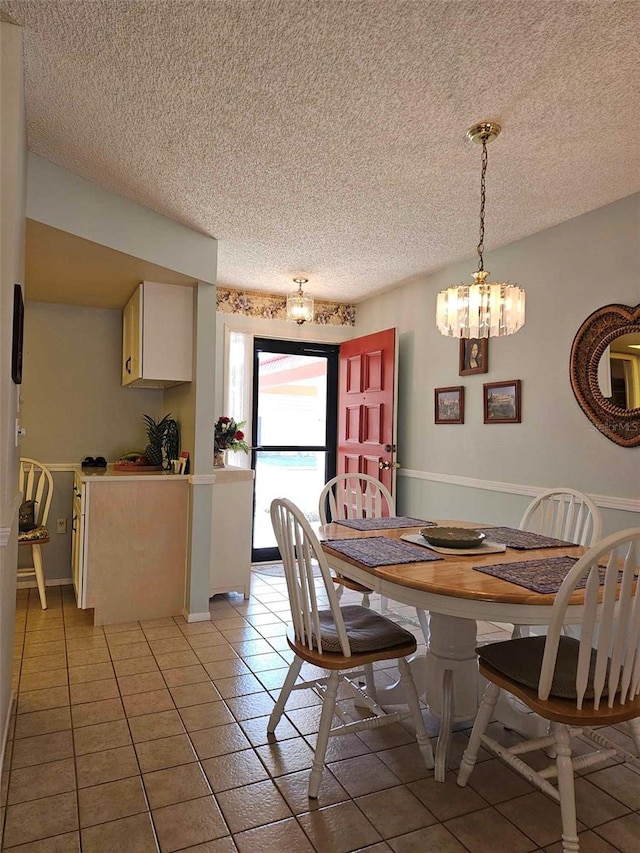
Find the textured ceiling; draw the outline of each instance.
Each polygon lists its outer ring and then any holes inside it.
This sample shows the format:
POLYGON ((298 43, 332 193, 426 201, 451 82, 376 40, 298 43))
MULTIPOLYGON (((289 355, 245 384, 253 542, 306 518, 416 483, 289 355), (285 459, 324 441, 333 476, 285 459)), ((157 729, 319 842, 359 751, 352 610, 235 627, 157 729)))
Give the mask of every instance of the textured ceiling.
POLYGON ((514 0, 484 2, 407 0, 95 0, 0 1, 1 18, 24 26, 29 149, 96 183, 219 240, 219 283, 232 287, 286 293, 295 274, 310 278, 309 290, 318 298, 354 301, 473 255, 478 227, 480 151, 465 140, 465 129, 477 120, 491 118, 503 124, 503 133, 489 150, 486 252, 489 269, 492 248, 538 231, 640 190, 640 78, 638 64, 639 2, 514 0))

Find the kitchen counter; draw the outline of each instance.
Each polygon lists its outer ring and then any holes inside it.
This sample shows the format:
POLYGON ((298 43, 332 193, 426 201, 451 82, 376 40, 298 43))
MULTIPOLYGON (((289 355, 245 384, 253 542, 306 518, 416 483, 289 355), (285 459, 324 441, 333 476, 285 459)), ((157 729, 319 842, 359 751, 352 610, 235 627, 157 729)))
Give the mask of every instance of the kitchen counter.
POLYGON ((85 468, 79 465, 75 467, 75 473, 79 480, 83 482, 98 480, 118 480, 124 478, 131 480, 188 480, 190 475, 179 475, 163 471, 154 471, 136 470, 134 467, 125 469, 115 468, 111 462, 106 468, 85 468))

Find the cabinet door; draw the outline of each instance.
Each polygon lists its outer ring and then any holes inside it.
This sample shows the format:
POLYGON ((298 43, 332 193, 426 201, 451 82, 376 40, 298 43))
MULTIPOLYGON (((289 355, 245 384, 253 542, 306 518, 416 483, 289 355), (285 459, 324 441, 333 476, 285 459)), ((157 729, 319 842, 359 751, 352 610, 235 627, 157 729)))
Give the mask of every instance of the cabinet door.
POLYGON ((85 491, 81 482, 76 475, 73 488, 72 525, 72 572, 74 588, 78 607, 84 607, 85 552, 84 537, 85 491))
POLYGON ((127 385, 141 378, 142 374, 142 310, 143 289, 140 285, 123 310, 123 340, 122 363, 122 385, 127 385))

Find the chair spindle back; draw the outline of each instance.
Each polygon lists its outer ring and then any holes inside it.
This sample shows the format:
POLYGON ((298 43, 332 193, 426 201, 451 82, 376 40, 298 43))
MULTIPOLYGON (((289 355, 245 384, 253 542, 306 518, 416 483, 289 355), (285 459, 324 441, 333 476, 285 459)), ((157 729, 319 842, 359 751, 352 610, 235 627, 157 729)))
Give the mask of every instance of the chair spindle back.
POLYGON ((46 526, 53 494, 53 478, 48 468, 36 460, 22 456, 20 460, 19 473, 19 489, 22 493, 24 501, 35 500, 34 520, 40 526, 46 526))
POLYGON ((347 519, 376 518, 395 515, 395 501, 386 487, 375 478, 365 474, 341 474, 326 483, 320 495, 319 504, 319 515, 322 524, 347 519), (329 506, 329 512, 327 515, 327 501, 329 506))
POLYGON ((546 491, 537 497, 529 506, 525 512, 520 523, 520 529, 538 533, 585 546, 591 546, 601 538, 602 524, 600 513, 596 505, 588 495, 569 488, 559 488, 546 491))
POLYGON ((581 557, 565 578, 554 601, 541 670, 538 693, 540 700, 548 699, 556 662, 560 636, 567 607, 578 582, 587 577, 585 592, 576 678, 577 708, 582 709, 588 682, 592 651, 596 650, 594 683, 594 710, 598 709, 601 701, 606 700, 609 707, 631 701, 640 693, 640 585, 637 578, 640 528, 633 528, 612 535, 602 540, 581 557), (604 571, 604 585, 600 584, 600 575, 604 571))
POLYGON ((280 498, 272 500, 270 511, 273 528, 284 567, 294 630, 296 639, 310 649, 322 653, 318 598, 313 561, 317 561, 321 574, 323 592, 327 597, 340 642, 343 656, 349 657, 351 653, 349 642, 329 567, 324 553, 317 538, 300 509, 288 499, 280 498))

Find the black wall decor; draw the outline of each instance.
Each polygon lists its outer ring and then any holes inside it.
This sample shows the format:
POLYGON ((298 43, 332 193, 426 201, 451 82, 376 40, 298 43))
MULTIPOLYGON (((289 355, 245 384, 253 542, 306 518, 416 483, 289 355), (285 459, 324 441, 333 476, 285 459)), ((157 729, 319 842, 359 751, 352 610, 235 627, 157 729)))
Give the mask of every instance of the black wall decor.
POLYGON ((15 384, 21 384, 22 378, 23 342, 24 320, 24 305, 21 286, 15 283, 14 288, 13 319, 12 354, 11 376, 15 384))

